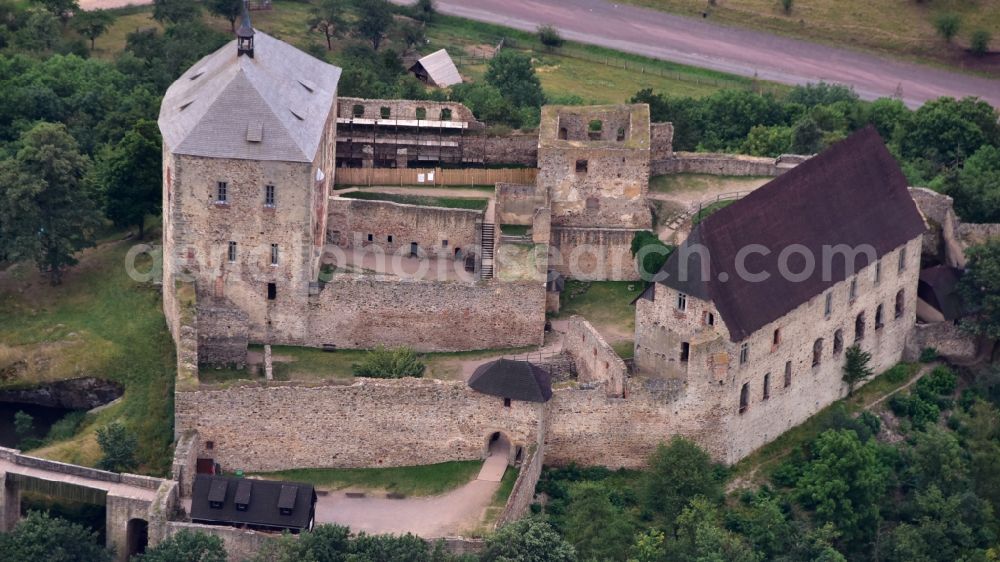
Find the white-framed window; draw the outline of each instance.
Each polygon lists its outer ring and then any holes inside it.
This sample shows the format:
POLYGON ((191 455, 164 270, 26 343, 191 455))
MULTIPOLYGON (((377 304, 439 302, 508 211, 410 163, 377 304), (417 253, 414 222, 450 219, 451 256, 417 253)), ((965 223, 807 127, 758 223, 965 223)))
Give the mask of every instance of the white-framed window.
POLYGON ((680 311, 685 311, 686 307, 687 295, 683 293, 678 292, 677 301, 677 309, 680 311))
POLYGON ((235 262, 237 258, 237 243, 234 241, 230 241, 228 244, 228 262, 235 262))
POLYGON ((279 261, 279 248, 278 244, 271 244, 270 257, 270 262, 272 266, 278 265, 279 261))
POLYGON ((265 207, 275 207, 275 186, 270 184, 265 186, 265 207))
POLYGON ((217 184, 216 203, 228 203, 228 183, 220 180, 217 184))

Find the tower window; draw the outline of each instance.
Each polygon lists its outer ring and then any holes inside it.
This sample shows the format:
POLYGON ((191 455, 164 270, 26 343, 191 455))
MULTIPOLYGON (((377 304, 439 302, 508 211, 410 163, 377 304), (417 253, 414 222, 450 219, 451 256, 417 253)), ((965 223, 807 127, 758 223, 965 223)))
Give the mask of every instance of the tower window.
POLYGON ((880 283, 881 277, 881 264, 880 260, 875 262, 874 271, 874 284, 877 285, 880 283))
POLYGON ((854 341, 857 342, 861 341, 864 337, 865 333, 865 319, 863 311, 856 316, 855 325, 855 330, 854 341))
POLYGON ((784 371, 784 387, 787 388, 791 386, 792 372, 791 362, 786 360, 784 371))
POLYGON ((216 203, 226 203, 228 200, 228 189, 227 182, 217 182, 217 194, 216 203))
POLYGON ((267 300, 276 300, 276 283, 270 282, 272 283, 267 283, 267 300))
POLYGON ((444 240, 442 240, 442 246, 443 248, 447 248, 449 244, 448 240, 446 239, 444 240))
POLYGON ((690 346, 689 342, 681 342, 680 361, 682 362, 686 362, 689 360, 690 346))
POLYGON ((854 300, 857 295, 857 277, 851 280, 849 295, 850 300, 854 300))
POLYGON ((588 160, 581 159, 576 161, 575 165, 575 169, 576 173, 587 173, 588 169, 588 160))
POLYGON ((686 311, 686 303, 687 295, 679 292, 677 299, 677 309, 680 311, 686 311))
POLYGON ((748 362, 749 356, 749 352, 748 343, 745 342, 740 345, 739 360, 740 365, 744 365, 748 362))
POLYGON ((904 290, 900 289, 897 293, 895 299, 895 318, 899 318, 903 315, 904 307, 904 290))
POLYGON ((899 255, 898 270, 901 273, 906 267, 906 249, 904 246, 900 251, 899 255))
POLYGON ((265 185, 265 207, 275 207, 275 185, 265 185))
POLYGON ((841 353, 843 350, 843 329, 837 329, 834 334, 833 348, 833 352, 835 355, 841 353))
POLYGON ((781 333, 779 328, 775 328, 773 332, 772 343, 773 347, 777 347, 780 343, 781 339, 781 333))
POLYGON ((511 398, 504 398, 504 400, 503 404, 505 408, 510 408, 511 406, 511 398))
POLYGON ((367 241, 371 242, 372 240, 373 242, 373 234, 369 233, 368 235, 367 233, 367 241))
POLYGON ((278 244, 271 244, 270 261, 271 265, 278 265, 279 261, 279 249, 278 244))
POLYGON ((812 366, 815 367, 820 365, 822 360, 823 340, 824 339, 820 338, 815 340, 813 348, 812 366))
POLYGON ((710 312, 706 312, 705 315, 705 323, 710 326, 714 326, 714 314, 710 312))
POLYGON ((393 241, 393 235, 387 235, 387 241, 388 243, 392 243, 393 241))
POLYGON ((875 329, 878 330, 882 328, 884 324, 883 319, 883 305, 879 304, 876 309, 875 318, 875 329))
POLYGON ((764 375, 762 395, 764 400, 768 400, 770 396, 770 373, 764 375))
POLYGON ((237 258, 237 243, 234 241, 230 241, 228 244, 228 262, 235 262, 237 258))
POLYGON ((744 383, 742 386, 740 395, 739 404, 739 413, 742 414, 747 410, 748 406, 749 392, 748 383, 744 383))
POLYGON ((827 319, 831 316, 832 312, 832 297, 833 297, 832 293, 827 293, 825 299, 824 311, 824 315, 827 319))

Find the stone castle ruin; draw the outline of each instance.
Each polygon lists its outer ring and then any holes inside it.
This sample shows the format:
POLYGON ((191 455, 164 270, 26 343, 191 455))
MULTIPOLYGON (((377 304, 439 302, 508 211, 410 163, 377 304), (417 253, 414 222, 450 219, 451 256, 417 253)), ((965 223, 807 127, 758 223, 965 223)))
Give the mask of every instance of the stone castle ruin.
MULTIPOLYGON (((641 467, 657 444, 675 435, 690 437, 721 461, 735 462, 848 392, 840 377, 845 348, 855 343, 872 352, 876 371, 899 361, 914 325, 923 222, 897 166, 874 131, 864 130, 816 157, 772 159, 673 154, 670 123, 651 123, 648 105, 546 106, 538 133, 491 134, 463 105, 450 102, 337 98, 339 70, 258 31, 250 37, 252 54, 232 43, 201 60, 177 80, 164 97, 159 123, 164 136, 164 309, 179 352, 174 425, 189 458, 177 470, 190 475, 197 458, 254 472, 309 467, 405 466, 484 457, 492 435, 503 433, 536 479, 542 462, 641 467), (639 280, 629 247, 636 232, 653 227, 648 195, 650 173, 658 169, 780 176, 697 226, 684 248, 699 243, 711 249, 711 271, 730 275, 739 244, 767 244, 775 253, 750 259, 751 271, 773 273, 770 282, 742 283, 707 277, 694 280, 671 276, 650 285, 636 302, 635 365, 631 371, 599 333, 581 317, 571 320, 561 342, 578 375, 575 384, 557 384, 543 402, 479 393, 461 381, 356 379, 352 384, 275 382, 214 386, 199 384, 198 366, 245 364, 248 343, 355 349, 405 345, 421 351, 464 351, 542 345, 546 307, 561 279, 639 280), (419 188, 339 185, 337 175, 352 168, 436 170, 502 165, 536 168, 535 182, 501 183, 468 196, 483 202, 458 208, 397 199, 419 188), (874 253, 840 262, 830 276, 790 284, 777 277, 778 253, 794 243, 816 250, 841 243, 872 246, 874 253)), ((679 249, 665 271, 678 267, 679 249)))

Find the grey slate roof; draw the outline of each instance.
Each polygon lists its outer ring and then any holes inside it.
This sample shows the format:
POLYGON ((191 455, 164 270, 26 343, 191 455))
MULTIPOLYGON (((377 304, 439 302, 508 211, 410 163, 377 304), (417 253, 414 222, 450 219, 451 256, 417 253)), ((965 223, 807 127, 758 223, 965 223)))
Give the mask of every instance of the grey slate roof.
POLYGON ((502 358, 482 365, 477 368, 469 379, 468 386, 476 391, 513 400, 536 402, 547 402, 552 395, 550 374, 543 369, 529 362, 512 360, 502 358))
POLYGON ((413 66, 421 65, 431 80, 439 87, 446 87, 463 82, 462 78, 457 68, 445 49, 442 49, 420 58, 413 66))
POLYGON ((301 530, 311 528, 314 517, 314 507, 316 496, 312 485, 302 483, 236 478, 198 474, 193 485, 191 509, 191 519, 196 522, 214 524, 242 524, 277 530, 301 530), (211 507, 210 502, 218 502, 222 506, 215 508, 211 507), (282 508, 290 511, 282 514, 282 508))
POLYGON ((254 34, 254 57, 237 56, 236 39, 197 62, 169 87, 163 99, 158 120, 165 144, 172 153, 209 157, 259 160, 313 162, 320 144, 327 119, 335 108, 336 92, 341 70, 257 30, 254 34))

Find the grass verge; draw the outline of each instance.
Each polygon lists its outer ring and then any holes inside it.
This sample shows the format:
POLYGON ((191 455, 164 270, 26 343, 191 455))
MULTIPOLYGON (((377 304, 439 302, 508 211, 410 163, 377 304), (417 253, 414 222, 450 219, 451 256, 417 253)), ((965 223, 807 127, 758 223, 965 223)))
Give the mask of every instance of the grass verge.
POLYGON ((568 318, 573 315, 580 315, 586 319, 611 343, 633 338, 635 315, 631 302, 645 288, 642 281, 617 281, 589 282, 569 280, 560 296, 560 310, 556 318, 568 318))
POLYGON ((404 467, 331 469, 296 469, 276 472, 258 473, 254 475, 262 478, 307 482, 319 488, 328 490, 357 489, 392 492, 409 496, 424 496, 441 494, 465 484, 475 478, 482 466, 482 461, 457 461, 428 465, 404 467))

